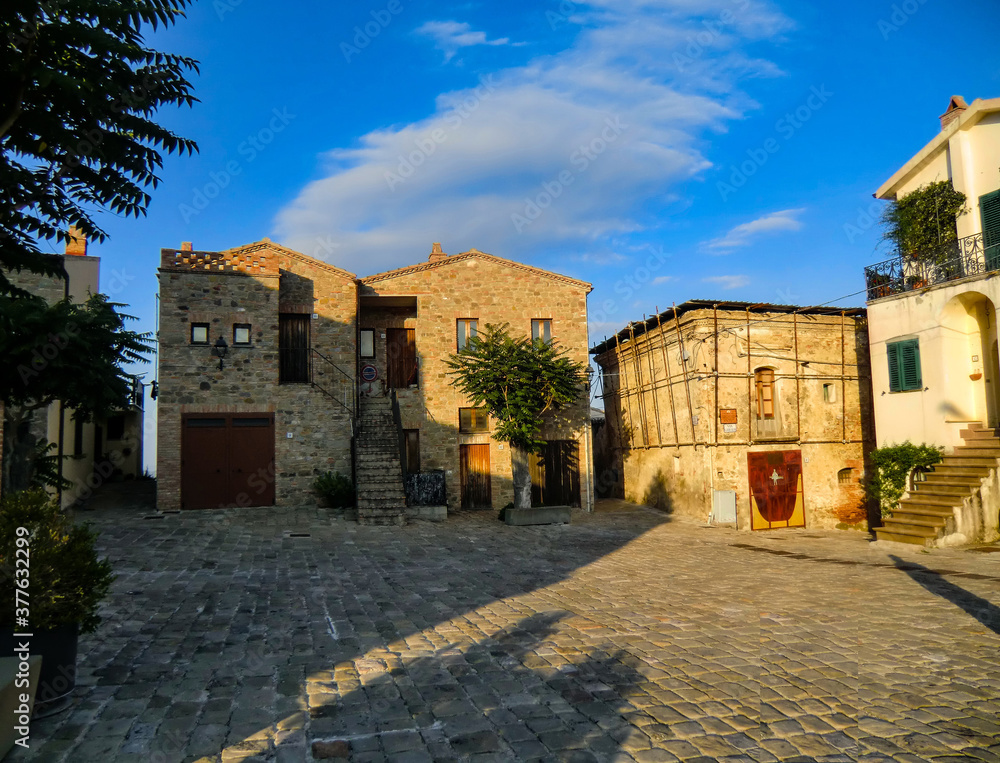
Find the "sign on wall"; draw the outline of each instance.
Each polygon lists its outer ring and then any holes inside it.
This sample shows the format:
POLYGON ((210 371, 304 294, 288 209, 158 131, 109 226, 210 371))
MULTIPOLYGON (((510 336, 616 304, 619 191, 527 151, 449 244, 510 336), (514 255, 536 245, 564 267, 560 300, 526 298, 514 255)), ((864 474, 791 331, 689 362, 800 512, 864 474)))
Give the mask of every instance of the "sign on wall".
POLYGON ((361 369, 361 376, 364 381, 369 382, 375 381, 378 377, 378 371, 375 365, 369 364, 365 364, 361 369))

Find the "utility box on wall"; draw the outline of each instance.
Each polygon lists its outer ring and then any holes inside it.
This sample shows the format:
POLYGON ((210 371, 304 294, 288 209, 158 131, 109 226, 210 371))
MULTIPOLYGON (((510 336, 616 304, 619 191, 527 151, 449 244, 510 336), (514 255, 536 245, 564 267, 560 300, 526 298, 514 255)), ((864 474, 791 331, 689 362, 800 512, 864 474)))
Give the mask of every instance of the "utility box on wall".
POLYGON ((711 522, 715 524, 736 524, 736 492, 731 490, 715 490, 713 494, 713 508, 711 516, 711 522))

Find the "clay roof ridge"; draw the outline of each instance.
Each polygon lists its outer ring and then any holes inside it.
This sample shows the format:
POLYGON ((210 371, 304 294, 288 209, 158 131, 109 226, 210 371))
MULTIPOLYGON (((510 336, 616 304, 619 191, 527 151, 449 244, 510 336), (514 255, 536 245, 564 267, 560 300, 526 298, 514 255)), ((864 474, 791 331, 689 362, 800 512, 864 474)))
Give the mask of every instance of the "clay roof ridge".
POLYGON ((258 241, 224 250, 219 254, 249 253, 268 248, 277 250, 300 261, 319 266, 350 280, 357 280, 357 275, 326 262, 281 245, 267 239, 258 241))
POLYGON ((516 269, 541 275, 548 278, 586 289, 589 293, 592 289, 591 283, 504 258, 474 249, 469 251, 450 256, 439 260, 423 262, 375 274, 361 278, 361 282, 366 284, 445 266, 451 263, 479 257, 516 269))

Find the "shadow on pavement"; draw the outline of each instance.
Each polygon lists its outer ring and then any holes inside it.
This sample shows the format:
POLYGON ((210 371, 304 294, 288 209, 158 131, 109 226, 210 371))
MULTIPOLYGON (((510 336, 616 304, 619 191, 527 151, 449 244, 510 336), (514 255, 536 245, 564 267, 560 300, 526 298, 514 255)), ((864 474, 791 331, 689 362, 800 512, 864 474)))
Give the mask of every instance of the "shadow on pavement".
POLYGON ((905 561, 896 556, 890 555, 897 569, 904 572, 928 591, 945 599, 963 610, 983 625, 1000 635, 1000 608, 988 601, 956 585, 938 572, 912 562, 905 561))

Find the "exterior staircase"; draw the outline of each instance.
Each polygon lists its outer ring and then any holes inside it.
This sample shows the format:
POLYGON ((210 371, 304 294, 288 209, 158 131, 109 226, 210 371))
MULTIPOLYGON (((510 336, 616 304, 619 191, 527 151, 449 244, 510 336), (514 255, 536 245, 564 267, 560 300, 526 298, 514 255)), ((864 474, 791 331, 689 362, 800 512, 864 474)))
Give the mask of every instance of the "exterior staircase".
POLYGON ((355 478, 358 523, 366 525, 404 525, 406 521, 406 504, 400 455, 399 435, 393 411, 392 399, 388 397, 361 397, 359 430, 356 442, 355 478))
POLYGON ((967 535, 969 528, 960 525, 977 523, 960 522, 964 510, 980 507, 986 492, 983 488, 985 479, 995 480, 1000 458, 1000 432, 976 423, 959 432, 966 444, 955 448, 954 454, 945 456, 926 476, 925 481, 916 482, 908 497, 902 500, 898 510, 875 531, 878 539, 928 546, 938 545, 938 541, 960 532, 966 535, 965 543, 975 540, 967 535))

